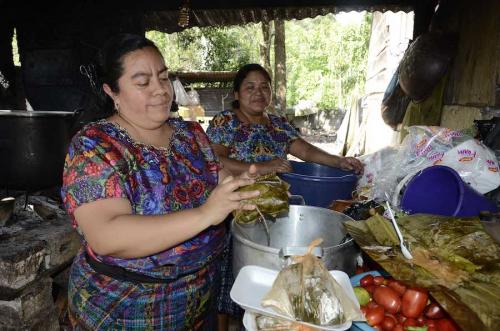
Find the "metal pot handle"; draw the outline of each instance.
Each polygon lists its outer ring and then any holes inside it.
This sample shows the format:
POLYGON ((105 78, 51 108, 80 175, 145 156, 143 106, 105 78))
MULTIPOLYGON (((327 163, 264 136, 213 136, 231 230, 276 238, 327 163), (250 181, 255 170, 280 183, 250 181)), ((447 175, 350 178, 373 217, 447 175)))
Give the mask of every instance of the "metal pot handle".
POLYGON ((304 206, 305 205, 305 201, 303 197, 304 196, 298 195, 291 195, 288 197, 289 205, 300 205, 304 206))

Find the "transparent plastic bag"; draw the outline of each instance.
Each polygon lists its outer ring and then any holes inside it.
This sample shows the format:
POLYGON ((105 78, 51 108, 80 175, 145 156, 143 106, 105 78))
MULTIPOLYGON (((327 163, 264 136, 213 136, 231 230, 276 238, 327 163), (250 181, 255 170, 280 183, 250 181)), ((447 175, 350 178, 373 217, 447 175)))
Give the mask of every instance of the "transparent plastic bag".
POLYGON ((189 105, 190 100, 188 95, 179 79, 177 77, 172 83, 175 95, 175 100, 177 104, 181 106, 185 106, 189 105))
POLYGON ((405 184, 419 171, 433 165, 443 165, 448 166, 456 170, 464 181, 483 194, 492 190, 500 185, 500 177, 499 166, 494 153, 483 144, 464 133, 446 128, 431 126, 412 126, 407 129, 409 133, 400 146, 386 148, 361 158, 366 166, 365 172, 359 182, 357 189, 359 193, 369 198, 381 201, 391 199, 395 206, 399 205, 398 196, 405 184))
POLYGON ((321 243, 323 239, 316 239, 309 245, 308 252, 303 256, 295 257, 296 262, 282 269, 275 280, 271 289, 263 298, 261 304, 265 307, 271 307, 278 312, 295 320, 323 326, 336 325, 349 321, 365 319, 360 309, 347 295, 344 290, 327 270, 322 261, 312 254, 312 250, 321 243))
POLYGON ((200 98, 198 93, 192 86, 190 90, 190 91, 187 92, 188 100, 188 105, 191 106, 196 106, 200 104, 200 98))

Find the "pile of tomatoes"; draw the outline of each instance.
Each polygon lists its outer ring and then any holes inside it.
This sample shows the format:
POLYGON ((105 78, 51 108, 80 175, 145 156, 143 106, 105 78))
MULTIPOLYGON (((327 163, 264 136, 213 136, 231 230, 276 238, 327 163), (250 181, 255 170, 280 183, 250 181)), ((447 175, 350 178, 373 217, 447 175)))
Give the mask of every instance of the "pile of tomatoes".
POLYGON ((360 286, 366 290, 370 295, 369 303, 361 306, 361 309, 365 316, 368 324, 377 330, 390 331, 459 331, 460 329, 440 306, 436 303, 430 301, 429 294, 427 290, 419 288, 411 288, 396 280, 379 276, 374 276, 369 274, 360 279, 360 286))

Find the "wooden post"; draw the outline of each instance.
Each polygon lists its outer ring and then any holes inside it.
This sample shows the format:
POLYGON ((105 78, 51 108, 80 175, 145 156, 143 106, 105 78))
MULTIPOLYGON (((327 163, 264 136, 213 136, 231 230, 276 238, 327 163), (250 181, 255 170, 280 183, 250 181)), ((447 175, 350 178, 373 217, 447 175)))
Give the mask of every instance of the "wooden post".
MULTIPOLYGON (((272 21, 262 21, 261 26, 262 30, 263 40, 260 46, 260 62, 268 72, 272 79, 273 73, 271 66, 270 55, 271 47, 273 32, 273 26, 272 21)), ((267 110, 273 113, 275 112, 275 106, 273 102, 272 102, 267 110)), ((272 96, 273 100, 276 100, 275 94, 275 90, 273 88, 273 92, 272 96)))
POLYGON ((286 116, 286 61, 285 38, 285 22, 280 19, 274 19, 275 31, 275 40, 274 44, 275 50, 275 82, 276 104, 276 110, 279 115, 286 116))

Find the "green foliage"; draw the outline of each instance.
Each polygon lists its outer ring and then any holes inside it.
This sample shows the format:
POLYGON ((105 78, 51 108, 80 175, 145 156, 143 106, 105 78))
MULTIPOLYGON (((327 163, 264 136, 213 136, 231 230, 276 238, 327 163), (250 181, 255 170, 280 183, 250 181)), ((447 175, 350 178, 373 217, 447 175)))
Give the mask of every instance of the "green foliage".
POLYGON ((218 28, 213 27, 199 28, 193 28, 169 35, 154 31, 147 32, 147 37, 151 39, 158 45, 164 56, 167 63, 172 70, 177 70, 196 71, 200 70, 215 71, 236 71, 243 65, 247 63, 259 61, 259 43, 261 38, 260 31, 260 25, 252 24, 245 26, 224 27, 218 28))
MULTIPOLYGON (((313 101, 320 109, 329 109, 346 108, 353 98, 359 97, 364 91, 367 57, 371 26, 371 14, 365 14, 362 24, 340 24, 332 14, 311 19, 287 21, 285 27, 286 31, 287 75, 287 106, 292 107, 303 100, 313 101)), ((223 70, 236 71, 244 64, 253 62, 259 63, 259 46, 263 38, 260 24, 250 24, 243 26, 223 27, 191 28, 178 33, 166 34, 150 30, 146 35, 156 43, 164 55, 167 64, 172 71, 218 71, 223 70)), ((271 62, 275 59, 271 46, 271 62)))
POLYGON ((371 26, 371 14, 366 14, 361 24, 351 24, 343 25, 337 22, 334 15, 321 16, 313 19, 286 22, 287 76, 287 103, 292 106, 303 100, 310 100, 316 103, 320 109, 346 108, 353 97, 363 94, 366 71, 368 48, 371 26))

